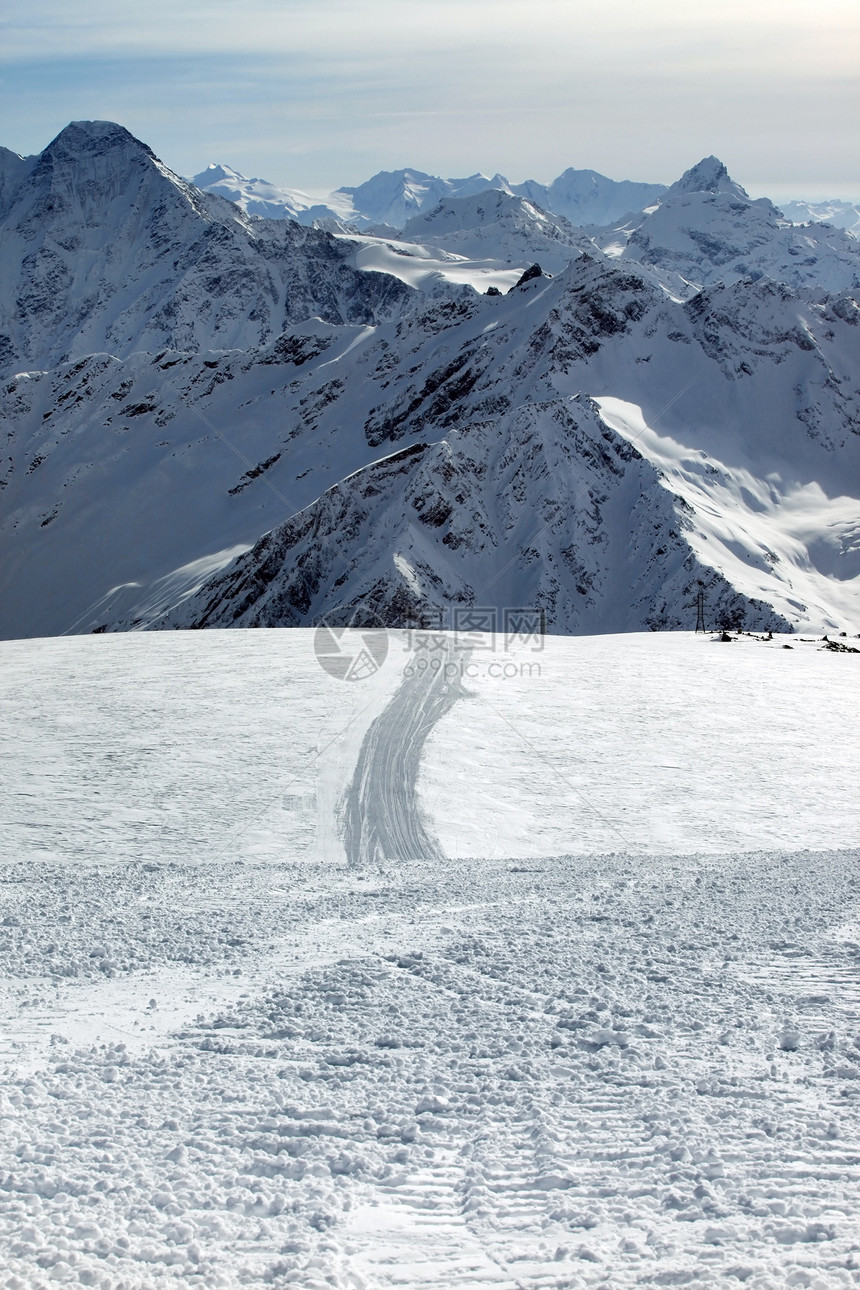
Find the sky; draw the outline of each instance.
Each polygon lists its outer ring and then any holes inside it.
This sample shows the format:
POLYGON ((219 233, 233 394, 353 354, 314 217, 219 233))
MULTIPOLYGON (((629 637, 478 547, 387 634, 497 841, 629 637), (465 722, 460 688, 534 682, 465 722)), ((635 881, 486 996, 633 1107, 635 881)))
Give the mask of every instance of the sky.
POLYGON ((72 119, 109 119, 127 126, 177 172, 190 176, 216 161, 281 185, 319 192, 362 181, 378 170, 408 166, 450 176, 500 172, 514 182, 552 179, 568 166, 594 169, 615 178, 670 183, 701 157, 714 153, 754 196, 860 199, 860 4, 855 0, 615 0, 607 7, 574 0, 245 0, 18 0, 4 0, 0 18, 0 143, 23 155, 38 152, 72 119))

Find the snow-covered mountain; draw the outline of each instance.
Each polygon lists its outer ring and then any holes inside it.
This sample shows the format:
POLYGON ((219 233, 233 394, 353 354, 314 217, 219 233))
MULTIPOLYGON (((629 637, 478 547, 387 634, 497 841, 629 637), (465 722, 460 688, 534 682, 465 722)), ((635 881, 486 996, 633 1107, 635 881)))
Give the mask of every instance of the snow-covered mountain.
POLYGON ((349 264, 350 249, 323 233, 285 221, 251 221, 235 206, 180 179, 124 128, 110 123, 88 122, 70 124, 38 158, 5 164, 0 225, 0 261, 4 265, 0 301, 0 371, 47 366, 105 351, 120 358, 137 350, 249 348, 277 337, 287 325, 317 315, 333 322, 370 322, 401 307, 406 293, 399 282, 357 273, 349 264))
POLYGON ((291 218, 305 225, 326 226, 333 222, 357 231, 377 227, 396 232, 411 218, 448 197, 466 197, 491 189, 511 190, 503 176, 489 177, 479 173, 464 179, 445 179, 412 169, 378 173, 360 185, 340 188, 332 192, 311 194, 296 189, 279 187, 263 179, 246 177, 229 166, 213 163, 194 177, 191 182, 204 191, 214 193, 233 202, 249 215, 273 219, 291 218))
MULTIPOLYGON (((382 172, 359 186, 313 196, 244 177, 228 167, 213 165, 193 179, 197 186, 235 201, 247 213, 295 220, 339 233, 369 232, 457 252, 465 259, 516 257, 524 222, 532 227, 530 259, 543 257, 550 272, 559 270, 564 262, 543 235, 582 249, 585 240, 568 228, 586 229, 590 240, 607 254, 636 261, 653 279, 679 296, 688 296, 705 284, 764 274, 797 288, 812 285, 834 290, 857 284, 860 247, 844 230, 857 231, 858 211, 848 203, 788 204, 781 211, 766 198, 755 201, 729 176, 723 163, 713 156, 703 159, 672 186, 614 181, 594 171, 569 169, 548 185, 531 180, 511 185, 502 175, 446 179, 413 170, 382 172), (515 199, 521 199, 518 216, 519 235, 512 240, 502 234, 514 219, 515 199), (497 221, 499 237, 479 230, 497 221)), ((364 255, 362 265, 391 272, 413 285, 424 285, 425 277, 381 254, 364 255)))
POLYGON ((532 181, 512 186, 512 191, 536 203, 546 210, 562 216, 575 225, 604 225, 619 219, 625 214, 638 212, 654 203, 665 191, 665 185, 613 180, 592 170, 580 170, 569 168, 547 186, 532 181))
POLYGON ((605 632, 630 630, 632 626, 679 627, 689 618, 689 600, 699 582, 707 586, 711 611, 719 621, 783 630, 788 622, 763 603, 739 594, 723 578, 701 565, 683 536, 675 498, 659 487, 656 472, 621 436, 609 432, 596 404, 561 399, 544 406, 526 405, 491 421, 452 430, 438 443, 411 443, 329 490, 318 502, 270 533, 156 625, 176 627, 293 626, 320 619, 345 624, 413 623, 426 627, 450 625, 450 610, 479 606, 501 625, 506 607, 541 606, 553 630, 605 632))
POLYGON ((491 177, 479 172, 466 178, 443 178, 412 169, 380 172, 358 186, 340 188, 331 193, 311 195, 292 188, 280 188, 262 179, 249 179, 227 166, 213 163, 191 180, 198 187, 236 202, 247 214, 271 218, 293 218, 304 224, 326 224, 333 219, 361 231, 376 226, 396 231, 418 215, 431 210, 441 201, 472 197, 491 189, 522 198, 577 225, 610 223, 626 214, 637 212, 652 203, 665 191, 665 185, 613 180, 592 170, 568 169, 548 185, 530 179, 515 185, 498 173, 491 177))
POLYGON ((359 186, 341 188, 333 195, 336 199, 344 195, 352 201, 354 212, 353 221, 359 225, 382 225, 399 230, 412 218, 420 213, 431 209, 445 198, 467 198, 494 188, 508 190, 507 181, 499 175, 490 178, 480 173, 465 178, 446 179, 407 169, 393 172, 381 172, 359 186))
POLYGON ((607 254, 641 265, 672 290, 688 295, 707 284, 767 276, 797 289, 812 287, 836 291, 860 286, 860 243, 844 231, 823 225, 798 227, 783 219, 779 210, 765 197, 754 201, 730 177, 723 163, 713 156, 698 163, 664 193, 651 208, 613 228, 592 231, 596 242, 607 254))
POLYGON ((193 177, 190 182, 203 191, 212 193, 236 204, 248 215, 268 219, 291 219, 307 226, 323 224, 329 221, 347 223, 353 220, 357 213, 348 197, 330 193, 314 195, 296 189, 279 187, 261 178, 249 178, 228 166, 212 163, 203 171, 193 177))
POLYGON ((584 233, 519 196, 495 191, 445 200, 408 223, 403 240, 333 237, 288 221, 255 219, 179 180, 119 126, 71 126, 38 160, 3 157, 5 275, 0 303, 10 346, 0 466, 3 636, 158 626, 313 622, 326 613, 360 611, 388 622, 436 621, 452 607, 541 607, 552 630, 581 633, 691 624, 691 602, 701 583, 714 617, 727 623, 860 629, 860 404, 855 260, 824 231, 796 287, 760 272, 745 276, 715 246, 728 228, 776 272, 800 231, 779 218, 769 203, 750 202, 713 160, 692 169, 635 225, 652 233, 604 253, 584 233), (421 292, 376 269, 394 263, 437 266, 421 292), (53 290, 22 292, 46 254, 61 264, 53 290), (667 290, 660 279, 680 282, 683 258, 708 284, 667 290), (472 288, 493 273, 500 285, 492 296, 472 288), (661 240, 670 258, 644 254, 661 240), (524 266, 542 262, 518 287, 524 266))
POLYGON ((506 296, 430 303, 409 316, 373 329, 308 323, 254 354, 103 356, 8 384, 5 403, 13 434, 4 473, 4 610, 8 635, 180 623, 309 622, 336 607, 364 602, 387 620, 430 618, 446 605, 541 605, 555 630, 590 631, 688 624, 690 597, 701 579, 728 621, 818 623, 850 630, 857 609, 859 401, 856 378, 857 305, 845 294, 813 306, 772 282, 713 289, 685 305, 673 302, 644 278, 584 256, 556 279, 536 278, 506 296), (268 530, 272 534, 221 576, 217 571, 268 530))
POLYGON ((516 264, 537 258, 548 272, 558 272, 586 249, 593 250, 593 245, 585 233, 562 217, 550 214, 523 197, 491 190, 466 198, 447 198, 431 209, 408 220, 401 234, 402 241, 446 250, 469 259, 499 259, 516 264))
POLYGON ((338 612, 385 621, 435 621, 447 606, 541 605, 555 629, 610 632, 641 626, 680 626, 689 619, 689 598, 702 581, 718 618, 766 627, 809 620, 851 625, 860 571, 856 490, 860 461, 860 400, 840 387, 849 376, 859 310, 847 296, 810 309, 789 289, 762 282, 746 291, 723 287, 685 307, 668 301, 645 281, 584 257, 551 283, 537 278, 500 303, 482 305, 432 349, 435 369, 419 388, 413 376, 427 319, 408 325, 409 369, 399 372, 383 359, 386 393, 362 427, 377 460, 344 480, 214 578, 163 625, 296 624, 338 612), (662 408, 669 390, 678 396, 679 411, 662 408), (587 380, 598 399, 579 393, 587 380))

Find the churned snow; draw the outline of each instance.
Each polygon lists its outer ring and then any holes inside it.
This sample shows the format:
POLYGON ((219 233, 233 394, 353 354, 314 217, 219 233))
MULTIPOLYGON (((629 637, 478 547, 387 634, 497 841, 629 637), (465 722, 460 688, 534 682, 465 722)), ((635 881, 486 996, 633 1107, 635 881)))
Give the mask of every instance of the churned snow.
POLYGON ((857 676, 856 642, 676 634, 505 643, 502 638, 435 639, 390 632, 384 665, 357 683, 337 682, 315 662, 312 631, 234 631, 7 642, 0 644, 5 826, 0 837, 0 1267, 9 1290, 68 1284, 110 1287, 420 1287, 856 1286, 860 1280, 860 1107, 857 676), (434 659, 464 691, 439 719, 426 745, 417 788, 424 821, 448 858, 348 867, 338 814, 366 737, 409 669, 432 676, 434 659))

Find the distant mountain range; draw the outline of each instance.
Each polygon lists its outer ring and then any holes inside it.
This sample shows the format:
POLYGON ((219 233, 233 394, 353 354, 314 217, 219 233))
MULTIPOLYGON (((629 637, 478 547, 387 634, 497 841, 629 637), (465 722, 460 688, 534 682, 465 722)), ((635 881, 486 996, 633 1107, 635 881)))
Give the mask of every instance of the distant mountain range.
POLYGON ((409 169, 379 173, 361 185, 314 196, 290 189, 279 189, 263 180, 246 178, 229 167, 213 164, 191 180, 200 189, 215 193, 239 205, 246 213, 268 218, 290 218, 306 225, 321 221, 323 226, 348 225, 357 230, 383 226, 393 231, 401 229, 409 220, 431 209, 442 200, 474 197, 491 189, 523 198, 578 225, 609 223, 656 200, 666 186, 628 181, 617 182, 591 170, 568 169, 548 186, 531 180, 513 185, 498 173, 491 178, 480 173, 461 179, 445 179, 409 169))
POLYGON ((835 200, 816 202, 796 201, 782 202, 781 207, 784 217, 795 223, 826 223, 849 231, 860 238, 860 205, 846 201, 835 200))
MULTIPOLYGON (((498 173, 491 178, 479 173, 464 179, 445 179, 409 169, 379 173, 361 185, 313 195, 294 189, 280 188, 263 179, 248 178, 228 166, 212 163, 190 181, 199 188, 231 200, 248 214, 266 218, 290 218, 306 225, 342 230, 349 226, 357 231, 383 225, 394 231, 446 198, 471 197, 490 189, 521 197, 580 226, 609 224, 659 201, 667 185, 613 180, 593 170, 569 168, 548 185, 531 180, 515 185, 498 173)), ((860 236, 860 205, 836 199, 822 202, 790 201, 781 204, 783 218, 796 224, 827 223, 860 236)))
POLYGON ((263 218, 219 196, 218 185, 241 178, 223 168, 206 190, 175 175, 142 143, 112 122, 70 124, 36 159, 0 152, 0 363, 4 436, 0 449, 0 634, 7 637, 141 628, 305 625, 322 620, 434 624, 460 609, 540 608, 551 631, 586 632, 692 627, 700 588, 713 624, 860 632, 860 242, 843 229, 793 225, 767 200, 752 201, 715 157, 704 158, 669 188, 624 184, 572 170, 540 192, 481 177, 443 181, 411 171, 376 177, 318 216, 263 218))

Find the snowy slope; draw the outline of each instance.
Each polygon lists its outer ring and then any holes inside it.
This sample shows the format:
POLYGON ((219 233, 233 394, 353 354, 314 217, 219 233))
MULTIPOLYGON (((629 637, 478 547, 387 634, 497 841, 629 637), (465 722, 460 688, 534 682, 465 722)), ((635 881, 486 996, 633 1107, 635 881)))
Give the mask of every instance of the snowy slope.
POLYGON ((547 273, 559 272, 584 250, 596 251, 592 240, 561 217, 549 215, 525 199, 500 191, 485 191, 471 197, 446 198, 422 214, 412 217, 397 236, 338 234, 340 240, 355 247, 351 262, 359 269, 386 272, 431 297, 452 297, 462 285, 480 292, 510 290, 530 266, 538 262, 547 273))
MULTIPOLYGON (((307 323, 262 352, 221 356, 139 355, 122 363, 104 356, 8 384, 5 398, 11 431, 3 475, 4 631, 11 636, 153 622, 234 552, 274 530, 244 570, 276 546, 289 581, 295 542, 321 564, 313 597, 299 596, 285 621, 301 623, 321 605, 348 604, 369 587, 378 606, 455 603, 541 604, 559 630, 589 631, 689 623, 689 589, 701 578, 751 601, 763 602, 787 622, 856 631, 858 461, 857 306, 847 294, 813 304, 766 281, 711 290, 684 305, 619 267, 584 256, 554 279, 539 278, 498 299, 474 296, 426 303, 399 321, 366 328, 307 323), (596 416, 588 396, 632 406, 615 426, 596 416), (403 448, 396 469, 378 463, 403 448)), ((216 591, 210 587, 181 611, 183 623, 202 618, 216 591)), ((229 621, 237 606, 223 586, 219 621, 229 621)))
POLYGON ((642 265, 670 289, 685 295, 716 281, 730 284, 741 279, 766 276, 800 290, 808 288, 836 291, 860 286, 860 243, 844 231, 823 225, 798 227, 783 219, 775 206, 766 197, 753 201, 729 176, 723 163, 713 156, 698 163, 661 195, 652 208, 612 229, 592 230, 596 243, 609 254, 642 265))
POLYGON ((548 273, 558 272, 585 250, 594 249, 590 239, 562 217, 551 215, 524 198, 501 192, 485 192, 468 198, 450 198, 406 222, 401 235, 403 241, 440 249, 472 259, 496 259, 519 265, 538 261, 548 273))
MULTIPOLYGON (((477 255, 470 255, 448 249, 444 241, 421 243, 380 235, 360 235, 335 231, 335 235, 351 248, 350 264, 365 271, 387 273, 429 297, 449 300, 456 297, 464 285, 484 295, 491 287, 504 293, 516 284, 537 253, 530 236, 516 238, 515 244, 499 245, 501 238, 475 239, 477 255)), ((545 243, 537 230, 535 240, 545 243)))
MULTIPOLYGON (((854 790, 860 768, 858 654, 829 651, 818 637, 740 635, 723 644, 715 635, 686 632, 508 639, 501 634, 388 631, 379 667, 357 680, 339 681, 319 663, 315 630, 121 635, 0 643, 0 692, 6 714, 0 753, 8 821, 0 842, 2 864, 52 862, 68 866, 168 862, 187 867, 223 859, 343 867, 347 859, 339 805, 352 780, 367 733, 411 676, 430 674, 444 661, 460 697, 429 726, 417 777, 420 809, 445 856, 465 859, 609 855, 726 855, 734 851, 830 849, 852 845, 860 827, 860 803, 854 790)), ((359 651, 364 634, 347 631, 344 651, 359 651)), ((407 859, 392 853, 384 864, 392 875, 407 859)))
POLYGON ((567 222, 508 192, 449 197, 408 224, 414 240, 331 237, 288 221, 250 219, 236 208, 179 180, 120 127, 94 124, 72 126, 37 160, 6 155, 5 305, 11 348, 39 359, 2 387, 6 440, 0 452, 0 529, 3 535, 2 634, 10 636, 201 621, 306 621, 364 598, 387 617, 472 604, 538 606, 557 630, 588 632, 688 624, 691 595, 701 580, 724 619, 854 631, 857 623, 858 389, 855 259, 821 257, 801 272, 802 289, 746 275, 718 249, 729 221, 776 273, 790 238, 810 234, 780 221, 768 203, 750 203, 713 158, 692 169, 639 222, 675 232, 672 265, 694 255, 714 280, 697 292, 635 239, 604 255, 567 222), (515 287, 522 269, 537 258, 558 271, 515 287), (316 565, 311 593, 296 580, 307 563, 316 565), (810 280, 829 275, 848 284, 830 292, 810 280))
POLYGON ((831 653, 815 642, 654 635, 545 641, 541 653, 482 637, 464 665, 462 697, 431 731, 418 780, 422 812, 450 858, 347 868, 337 807, 356 773, 362 740, 392 706, 405 665, 433 655, 395 632, 382 670, 355 685, 335 680, 316 664, 312 632, 231 631, 0 644, 0 695, 8 738, 0 746, 7 821, 0 840, 0 1234, 6 1278, 34 1290, 62 1281, 108 1287, 270 1286, 526 1290, 661 1285, 850 1287, 856 1283, 858 1097, 858 861, 857 838, 857 657, 831 653))
POLYGON ((51 367, 62 361, 104 351, 121 358, 137 350, 248 348, 278 336, 285 326, 315 314, 334 322, 373 322, 379 314, 397 312, 407 294, 399 283, 356 273, 346 262, 349 251, 326 235, 286 221, 251 222, 238 208, 179 179, 123 127, 103 122, 78 122, 62 131, 30 168, 18 167, 6 186, 0 241, 0 363, 4 372, 51 367))

